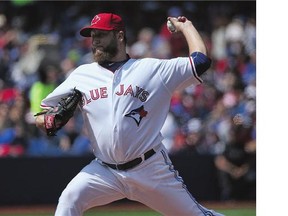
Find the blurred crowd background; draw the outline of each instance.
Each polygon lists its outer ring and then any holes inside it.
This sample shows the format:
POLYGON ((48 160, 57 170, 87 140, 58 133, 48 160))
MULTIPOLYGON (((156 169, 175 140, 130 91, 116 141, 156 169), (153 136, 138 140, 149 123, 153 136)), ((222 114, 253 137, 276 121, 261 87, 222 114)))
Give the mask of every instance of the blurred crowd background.
POLYGON ((159 58, 171 58, 189 55, 185 39, 181 34, 170 34, 166 27, 166 17, 183 15, 192 21, 204 39, 212 59, 212 66, 203 76, 204 83, 196 87, 191 87, 173 94, 170 111, 162 131, 165 138, 164 143, 171 155, 187 154, 210 155, 215 156, 215 165, 219 171, 222 186, 221 199, 230 199, 232 191, 229 182, 241 179, 238 184, 255 184, 256 180, 256 1, 168 1, 130 1, 126 2, 108 1, 58 1, 14 1, 0 1, 0 157, 51 157, 91 155, 90 144, 83 127, 81 114, 77 110, 74 117, 58 133, 56 137, 49 138, 35 127, 33 115, 41 110, 39 106, 41 100, 69 75, 72 70, 81 64, 92 62, 90 43, 90 39, 81 37, 78 32, 83 26, 88 25, 96 13, 109 11, 120 14, 126 23, 128 44, 127 51, 132 58, 154 57, 159 58))

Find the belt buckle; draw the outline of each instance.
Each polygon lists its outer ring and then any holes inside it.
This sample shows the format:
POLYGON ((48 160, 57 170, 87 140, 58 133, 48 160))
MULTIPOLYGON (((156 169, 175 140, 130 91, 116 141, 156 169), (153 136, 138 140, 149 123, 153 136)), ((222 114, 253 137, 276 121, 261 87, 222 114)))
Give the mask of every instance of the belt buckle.
POLYGON ((144 153, 140 155, 141 160, 140 164, 142 164, 145 160, 145 154, 144 153))
POLYGON ((117 163, 116 165, 115 163, 115 167, 118 172, 120 170, 117 163))

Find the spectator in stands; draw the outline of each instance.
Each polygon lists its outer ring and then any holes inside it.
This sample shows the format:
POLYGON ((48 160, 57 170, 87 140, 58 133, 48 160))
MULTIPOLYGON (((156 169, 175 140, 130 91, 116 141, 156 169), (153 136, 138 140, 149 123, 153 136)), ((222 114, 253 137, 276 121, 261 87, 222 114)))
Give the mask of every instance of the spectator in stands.
POLYGON ((28 144, 26 125, 25 118, 25 112, 26 110, 25 105, 25 101, 22 96, 23 95, 18 95, 15 99, 7 104, 3 103, 1 105, 1 112, 0 119, 1 123, 0 138, 0 156, 4 157, 5 156, 11 156, 16 157, 24 155, 28 144))
POLYGON ((215 158, 215 165, 218 170, 219 183, 221 199, 224 200, 232 200, 230 199, 240 200, 255 199, 256 197, 256 154, 256 144, 255 139, 251 138, 251 134, 253 130, 252 126, 249 122, 245 122, 241 115, 236 115, 233 119, 233 125, 230 131, 232 135, 230 141, 226 145, 225 150, 215 158))
POLYGON ((47 65, 43 63, 38 70, 39 80, 32 84, 29 94, 30 101, 31 105, 31 112, 34 114, 41 111, 40 104, 41 100, 47 96, 50 92, 56 88, 59 74, 59 70, 56 65, 51 64, 47 64, 47 65))
POLYGON ((144 27, 139 31, 137 41, 131 45, 129 55, 133 58, 139 58, 152 57, 152 42, 154 38, 155 33, 152 29, 148 27, 144 27))
POLYGON ((182 135, 183 133, 185 139, 183 140, 184 142, 180 148, 176 151, 175 151, 170 154, 177 155, 188 155, 199 154, 199 148, 202 144, 203 135, 201 130, 202 126, 201 120, 198 118, 191 118, 187 123, 182 129, 182 135))

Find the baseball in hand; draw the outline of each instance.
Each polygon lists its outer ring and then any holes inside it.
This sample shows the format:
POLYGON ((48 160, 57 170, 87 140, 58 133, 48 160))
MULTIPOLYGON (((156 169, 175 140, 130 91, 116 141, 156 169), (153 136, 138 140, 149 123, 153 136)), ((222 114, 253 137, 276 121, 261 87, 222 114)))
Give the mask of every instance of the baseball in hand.
MULTIPOLYGON (((168 19, 167 22, 167 27, 170 32, 173 33, 177 31, 176 28, 172 22, 168 19)), ((182 16, 179 16, 178 18, 178 22, 183 22, 183 24, 186 20, 186 17, 182 16)))
POLYGON ((173 24, 170 20, 167 20, 167 27, 170 32, 175 32, 176 30, 175 26, 173 24))

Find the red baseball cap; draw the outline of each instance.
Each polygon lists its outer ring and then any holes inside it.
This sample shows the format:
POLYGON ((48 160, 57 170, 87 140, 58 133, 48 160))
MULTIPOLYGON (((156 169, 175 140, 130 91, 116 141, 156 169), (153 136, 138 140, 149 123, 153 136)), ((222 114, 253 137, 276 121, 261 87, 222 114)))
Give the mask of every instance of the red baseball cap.
POLYGON ((116 30, 120 31, 121 30, 125 31, 125 26, 123 21, 121 17, 118 15, 111 13, 101 13, 96 15, 95 16, 91 21, 91 25, 83 28, 80 31, 80 35, 84 37, 91 37, 91 30, 93 29, 106 30, 110 31, 111 30, 116 30))

